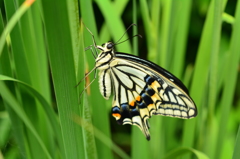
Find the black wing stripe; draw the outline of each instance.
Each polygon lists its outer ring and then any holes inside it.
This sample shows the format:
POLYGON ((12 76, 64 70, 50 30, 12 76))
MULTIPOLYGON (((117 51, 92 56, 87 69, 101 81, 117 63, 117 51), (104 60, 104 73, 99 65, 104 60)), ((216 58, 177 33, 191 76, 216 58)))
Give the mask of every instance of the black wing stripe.
MULTIPOLYGON (((140 80, 140 79, 135 77, 131 77, 132 80, 133 78, 133 80, 135 84, 135 85, 139 86, 141 90, 145 87, 146 83, 145 85, 144 81, 140 80)), ((138 92, 139 93, 142 91, 138 92)))
POLYGON ((135 99, 132 92, 129 90, 127 90, 127 94, 128 100, 129 103, 134 100, 135 100, 135 99))
POLYGON ((115 67, 120 70, 124 73, 128 75, 132 75, 130 76, 136 77, 143 80, 143 76, 144 78, 146 74, 140 70, 139 70, 134 67, 130 65, 122 64, 120 64, 115 67))
POLYGON ((119 82, 122 82, 120 83, 126 87, 128 87, 130 89, 134 88, 133 87, 133 82, 129 77, 129 76, 115 68, 112 68, 112 70, 116 76, 119 82))
POLYGON ((106 81, 105 77, 106 79, 106 74, 107 70, 105 70, 104 73, 102 82, 103 88, 104 97, 106 97, 106 86, 105 83, 106 85, 106 81))

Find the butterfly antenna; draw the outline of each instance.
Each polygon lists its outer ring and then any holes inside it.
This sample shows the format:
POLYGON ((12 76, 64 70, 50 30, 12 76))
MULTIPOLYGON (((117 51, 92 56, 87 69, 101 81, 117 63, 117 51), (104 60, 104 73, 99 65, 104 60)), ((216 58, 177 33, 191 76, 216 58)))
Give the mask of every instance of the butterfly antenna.
POLYGON ((143 37, 139 34, 133 36, 132 37, 118 43, 113 44, 115 45, 120 44, 126 41, 135 37, 140 37, 141 38, 143 37))
POLYGON ((129 29, 133 26, 138 26, 135 24, 131 24, 126 30, 122 36, 120 38, 115 44, 119 44, 117 43, 122 39, 129 29))

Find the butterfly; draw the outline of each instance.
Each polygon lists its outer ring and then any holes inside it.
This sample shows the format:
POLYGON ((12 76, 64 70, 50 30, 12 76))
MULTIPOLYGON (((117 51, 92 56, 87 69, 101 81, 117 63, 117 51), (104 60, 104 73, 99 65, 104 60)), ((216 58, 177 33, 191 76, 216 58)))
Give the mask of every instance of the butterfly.
POLYGON ((179 79, 166 70, 150 61, 142 59, 136 56, 124 53, 116 52, 114 46, 117 44, 112 42, 107 42, 101 45, 96 45, 93 35, 89 29, 87 28, 92 36, 93 41, 93 45, 85 49, 86 50, 92 47, 97 50, 97 49, 101 51, 95 54, 95 66, 86 76, 92 72, 98 70, 99 72, 99 87, 101 95, 108 100, 112 93, 114 95, 112 105, 112 116, 116 119, 117 123, 122 125, 129 124, 138 126, 145 136, 148 141, 150 137, 148 119, 154 115, 160 115, 186 119, 197 117, 197 109, 195 103, 189 95, 188 90, 179 79))

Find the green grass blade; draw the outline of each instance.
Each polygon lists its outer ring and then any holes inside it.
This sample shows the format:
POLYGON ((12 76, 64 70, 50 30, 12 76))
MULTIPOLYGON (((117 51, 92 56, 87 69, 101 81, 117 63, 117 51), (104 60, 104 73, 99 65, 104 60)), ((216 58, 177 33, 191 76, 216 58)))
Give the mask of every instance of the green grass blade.
POLYGON ((205 146, 205 153, 212 158, 213 158, 214 153, 215 149, 214 143, 216 143, 216 134, 215 136, 216 130, 216 126, 214 118, 215 108, 217 96, 217 77, 218 61, 218 57, 220 42, 221 27, 222 21, 221 15, 222 7, 222 1, 214 1, 214 9, 212 24, 212 29, 210 37, 211 37, 210 56, 209 76, 208 87, 207 92, 208 90, 208 103, 207 101, 208 109, 208 120, 206 128, 207 127, 208 128, 206 133, 207 135, 205 136, 207 141, 209 141, 207 146, 205 146))
MULTIPOLYGON (((0 76, 0 80, 5 81, 11 81, 19 83, 25 86, 27 90, 32 95, 37 98, 43 108, 43 109, 47 115, 47 116, 49 120, 46 121, 49 123, 51 123, 51 127, 54 129, 51 131, 54 131, 56 136, 57 141, 59 145, 60 150, 63 151, 62 135, 62 134, 58 132, 61 130, 59 124, 58 119, 57 121, 56 115, 52 109, 51 107, 43 96, 33 88, 29 85, 25 83, 20 81, 7 76, 1 75, 0 76)), ((22 115, 17 115, 20 116, 24 116, 22 115)), ((17 114, 19 113, 17 112, 16 112, 17 114)))
MULTIPOLYGON (((80 34, 76 34, 79 33, 80 23, 79 13, 78 2, 77 0, 73 1, 67 1, 68 9, 71 12, 68 12, 69 20, 70 27, 72 40, 72 44, 74 59, 75 68, 78 68, 78 58, 80 46, 80 37, 79 39, 80 34)), ((77 71, 77 69, 75 70, 77 71)), ((77 72, 75 73, 77 74, 77 72)))
POLYGON ((186 0, 182 1, 177 1, 175 5, 175 9, 173 10, 177 10, 174 13, 174 18, 176 29, 176 37, 174 41, 174 44, 175 46, 173 50, 173 65, 170 66, 170 68, 176 77, 182 77, 183 70, 185 62, 185 58, 184 60, 187 44, 187 40, 189 25, 191 13, 191 9, 192 1, 190 0, 186 0))
POLYGON ((131 159, 130 158, 127 154, 111 141, 111 139, 103 133, 93 126, 87 121, 77 116, 76 115, 73 119, 77 124, 82 126, 85 130, 91 133, 92 133, 92 129, 94 129, 95 134, 94 134, 96 137, 97 138, 104 144, 108 147, 113 149, 117 155, 118 154, 121 158, 127 159, 131 159))
MULTIPOLYGON (((83 93, 82 96, 81 100, 80 98, 80 103, 83 104, 83 108, 82 106, 83 111, 82 118, 88 122, 89 123, 88 128, 89 132, 85 129, 83 129, 83 135, 85 151, 86 152, 85 155, 86 158, 97 158, 97 152, 96 143, 92 126, 92 120, 90 106, 88 102, 87 97, 85 93, 83 93)), ((85 75, 84 73, 86 62, 86 58, 84 48, 84 43, 83 30, 85 29, 83 25, 81 25, 80 30, 80 53, 78 59, 79 59, 78 68, 78 79, 80 79, 85 75)), ((78 87, 79 93, 79 95, 86 85, 87 81, 84 80, 78 87)), ((81 124, 80 126, 82 126, 81 124)))
POLYGON ((19 115, 20 119, 24 122, 27 127, 32 133, 36 138, 36 139, 39 143, 44 152, 44 154, 48 157, 46 158, 51 158, 50 154, 49 153, 44 144, 39 136, 39 135, 35 129, 33 125, 30 121, 30 120, 27 116, 22 108, 23 107, 19 105, 17 100, 16 100, 12 94, 6 86, 1 80, 0 82, 0 90, 1 95, 4 99, 15 112, 19 115))
MULTIPOLYGON (((19 148, 19 152, 20 150, 22 154, 26 154, 26 147, 24 144, 24 138, 25 138, 23 130, 23 124, 21 120, 19 120, 19 118, 13 116, 16 116, 16 114, 7 103, 3 101, 3 105, 6 109, 6 113, 7 113, 9 117, 11 122, 13 123, 12 126, 13 132, 15 132, 15 126, 19 126, 18 127, 17 133, 14 134, 16 138, 16 143, 17 141, 19 148)), ((9 51, 7 47, 7 45, 6 44, 3 50, 2 55, 0 58, 0 73, 8 76, 12 76, 13 74, 11 65, 11 61, 9 55, 9 51)), ((14 86, 10 83, 6 83, 11 91, 11 92, 15 92, 14 86)), ((1 15, 1 30, 5 29, 4 28, 2 17, 1 15)), ((18 149, 15 149, 15 153, 17 150, 18 149)))
POLYGON ((208 159, 210 158, 203 153, 197 150, 191 148, 187 148, 183 147, 182 148, 178 148, 173 150, 167 154, 164 158, 164 159, 168 159, 177 158, 185 154, 190 152, 194 154, 198 159, 208 159))
MULTIPOLYGON (((51 95, 49 77, 49 68, 47 58, 46 46, 45 46, 43 29, 42 20, 42 16, 39 11, 40 5, 40 1, 37 1, 26 14, 22 16, 22 17, 19 21, 20 27, 19 31, 20 31, 23 43, 24 51, 25 51, 29 74, 31 81, 31 85, 40 93, 41 93, 48 102, 51 103, 51 95)), ((53 146, 55 141, 48 137, 53 135, 53 131, 52 131, 48 121, 44 120, 46 119, 45 113, 41 106, 37 104, 37 114, 43 118, 37 122, 37 127, 41 127, 38 130, 41 137, 51 154, 55 154, 55 146, 53 146)))
POLYGON ((78 101, 78 95, 76 87, 75 89, 76 81, 76 76, 74 56, 75 56, 73 51, 78 49, 74 49, 72 40, 71 29, 73 24, 68 22, 70 21, 69 16, 70 12, 74 12, 74 10, 69 10, 67 1, 52 1, 42 0, 43 13, 44 23, 46 31, 46 36, 49 54, 49 58, 51 69, 54 87, 59 114, 65 152, 62 153, 63 158, 84 158, 83 138, 82 133, 82 129, 77 125, 73 123, 72 118, 73 114, 81 115, 82 110, 79 106, 78 101))
MULTIPOLYGON (((27 22, 28 16, 32 15, 31 11, 30 11, 22 17, 21 23, 15 26, 10 35, 11 39, 11 48, 13 59, 10 58, 11 62, 13 65, 12 69, 15 73, 17 78, 29 84, 32 84, 37 87, 36 83, 32 77, 40 70, 36 70, 35 63, 34 62, 32 67, 28 64, 32 64, 31 61, 35 61, 28 55, 37 55, 31 51, 32 54, 28 54, 32 47, 38 45, 34 39, 28 46, 26 39, 32 39, 28 31, 25 31, 30 28, 30 23, 27 22)), ((54 149, 50 146, 53 141, 47 136, 52 133, 47 131, 51 129, 47 129, 48 125, 44 119, 45 115, 40 112, 42 112, 41 108, 30 95, 24 92, 21 87, 16 87, 17 99, 21 102, 21 106, 23 106, 26 113, 32 122, 35 127, 35 129, 39 132, 43 131, 44 132, 39 134, 49 151, 54 149), (34 120, 39 116, 43 117, 43 120, 39 121, 40 120, 34 120), (43 129, 40 125, 44 125, 47 126, 43 129)), ((36 139, 28 129, 24 130, 24 126, 15 114, 14 112, 7 108, 14 126, 14 128, 22 124, 22 131, 19 129, 14 131, 19 145, 20 145, 21 150, 25 150, 22 154, 31 158, 39 158, 41 154, 42 158, 45 153, 42 151, 41 146, 36 139), (21 134, 21 136, 18 135, 21 134)), ((14 5, 14 1, 5 1, 5 5, 6 15, 9 22, 11 21, 10 19, 18 9, 18 5, 14 5)), ((43 79, 44 80, 40 82, 46 81, 46 76, 42 75, 43 79)), ((35 33, 32 29, 30 33, 35 33)), ((40 42, 38 46, 42 46, 40 42)), ((38 61, 42 61, 41 57, 38 61)), ((55 152, 51 151, 51 155, 55 152)), ((29 2, 28 0, 24 3, 29 2)), ((50 94, 49 92, 45 95, 50 94)))
MULTIPOLYGON (((94 126, 103 133, 110 138, 111 134, 110 133, 110 129, 109 116, 108 112, 111 107, 105 104, 105 100, 103 98, 100 94, 97 79, 96 79, 87 90, 88 99, 89 99, 88 103, 90 107, 92 119, 93 126, 94 126)), ((80 3, 82 19, 86 27, 90 29, 94 36, 96 43, 99 44, 99 36, 97 33, 97 26, 96 26, 94 14, 92 6, 91 1, 80 1, 80 3)), ((112 153, 110 149, 103 143, 95 137, 96 138, 96 142, 97 156, 100 158, 112 158, 112 153)), ((95 65, 95 61, 92 55, 90 50, 89 50, 82 53, 86 55, 87 59, 87 60, 85 68, 85 73, 89 72, 94 66, 95 65)), ((84 32, 84 46, 86 47, 93 44, 91 35, 90 34, 86 29, 85 27, 83 28, 84 32)), ((86 83, 87 81, 91 82, 94 78, 94 73, 93 73, 87 78, 86 83)), ((83 64, 82 67, 84 67, 83 64)))
MULTIPOLYGON (((156 36, 155 32, 154 31, 156 30, 152 30, 153 28, 153 27, 150 15, 149 14, 149 10, 148 5, 146 0, 140 0, 139 3, 140 8, 143 20, 144 29, 145 31, 145 35, 147 43, 148 58, 151 60, 156 60, 155 51, 154 49, 153 51, 151 46, 156 43, 153 43, 154 41, 154 39, 152 39, 154 35, 156 36)), ((155 48, 157 47, 152 47, 155 48)))
MULTIPOLYGON (((1 150, 5 148, 4 147, 8 141, 10 135, 9 135, 11 132, 11 122, 8 116, 7 117, 7 113, 3 114, 5 113, 1 113, 0 116, 1 134, 0 132, 0 148, 1 150)), ((1 151, 0 153, 1 155, 1 151)))
POLYGON ((240 128, 239 126, 237 136, 235 144, 235 146, 233 154, 232 159, 236 159, 240 158, 240 150, 239 152, 240 146, 240 128))
MULTIPOLYGON (((102 43, 109 41, 111 38, 110 33, 107 27, 106 23, 102 23, 104 24, 102 25, 101 30, 99 34, 99 41, 102 43)), ((125 9, 128 2, 128 0, 123 0, 119 1, 114 1, 112 4, 115 9, 114 11, 115 11, 117 15, 118 13, 118 16, 121 16, 124 10, 125 9)), ((135 28, 134 26, 133 30, 135 28)))
MULTIPOLYGON (((201 38, 200 45, 198 51, 197 56, 194 73, 193 75, 193 79, 191 87, 190 94, 195 102, 197 106, 198 110, 198 120, 202 122, 204 115, 202 111, 202 106, 203 104, 201 100, 205 98, 206 96, 204 95, 206 91, 205 88, 206 82, 207 84, 207 80, 210 64, 210 58, 211 46, 214 41, 212 40, 213 30, 212 26, 213 24, 213 17, 214 13, 213 6, 213 1, 212 1, 208 10, 207 18, 206 18, 201 38)), ((183 145, 184 146, 191 147, 193 144, 195 129, 197 119, 191 119, 193 120, 186 121, 184 126, 183 145)), ((205 126, 201 124, 199 129, 201 129, 201 126, 205 126)))
POLYGON ((226 66, 227 68, 226 73, 227 71, 227 76, 225 76, 224 83, 224 88, 222 98, 222 100, 220 104, 221 108, 222 112, 221 110, 219 125, 221 125, 218 129, 218 133, 217 138, 215 156, 217 157, 215 158, 220 157, 220 153, 217 153, 222 150, 223 146, 224 145, 220 144, 224 142, 224 137, 222 137, 226 135, 226 130, 228 122, 228 118, 230 111, 232 107, 232 103, 234 95, 233 95, 236 88, 237 81, 238 77, 238 71, 237 69, 239 64, 240 56, 239 52, 240 52, 239 44, 240 36, 240 32, 238 28, 240 27, 240 2, 238 1, 235 14, 235 22, 233 26, 233 31, 231 37, 230 45, 229 50, 229 57, 228 62, 226 66))
MULTIPOLYGON (((96 0, 97 5, 98 3, 99 8, 101 11, 106 21, 107 26, 113 38, 113 41, 116 42, 121 38, 124 32, 125 32, 126 28, 120 18, 120 15, 115 12, 113 6, 109 0, 96 0), (105 9, 108 8, 107 10, 105 9), (110 12, 111 14, 108 13, 110 12), (114 23, 113 21, 114 18, 114 23)), ((132 51, 129 41, 126 41, 119 46, 119 45, 116 45, 116 48, 119 50, 129 53, 133 52, 132 51)), ((127 37, 129 36, 125 35, 123 40, 129 38, 127 37)), ((123 3, 122 5, 124 5, 123 3)), ((116 7, 118 7, 117 5, 116 7)))
MULTIPOLYGON (((137 12, 138 12, 136 0, 133 0, 133 23, 136 24, 137 24, 137 12)), ((138 55, 138 38, 134 38, 133 41, 133 55, 138 55)), ((138 30, 137 27, 134 27, 133 30, 133 36, 138 34, 138 30)))
POLYGON ((230 15, 225 12, 222 14, 222 17, 223 21, 229 23, 230 24, 234 24, 235 20, 235 18, 234 17, 230 15))
POLYGON ((158 63, 164 68, 169 68, 170 64, 170 61, 169 61, 171 57, 170 55, 172 55, 171 53, 172 49, 173 41, 172 42, 174 28, 172 27, 174 26, 173 23, 174 7, 174 3, 177 3, 173 1, 164 1, 163 4, 163 13, 162 13, 163 18, 161 31, 160 33, 162 38, 161 39, 161 52, 159 60, 158 58, 158 63))

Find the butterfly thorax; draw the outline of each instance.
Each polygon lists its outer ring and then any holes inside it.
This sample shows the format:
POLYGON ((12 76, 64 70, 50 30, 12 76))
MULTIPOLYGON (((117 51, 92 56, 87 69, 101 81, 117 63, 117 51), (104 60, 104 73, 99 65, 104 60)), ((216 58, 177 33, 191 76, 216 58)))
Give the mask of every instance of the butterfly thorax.
POLYGON ((115 64, 114 60, 115 54, 114 49, 114 45, 112 42, 109 42, 102 44, 102 46, 97 46, 96 48, 100 50, 102 50, 101 51, 96 59, 95 67, 100 71, 99 74, 99 85, 100 91, 102 95, 105 99, 109 99, 110 95, 111 95, 111 91, 112 87, 110 73, 110 67, 112 67, 114 63, 115 64))
POLYGON ((102 46, 99 46, 99 44, 96 48, 100 50, 101 50, 101 51, 96 59, 96 63, 95 65, 98 70, 104 70, 109 68, 109 65, 110 63, 113 59, 115 52, 114 54, 114 50, 113 46, 114 46, 112 42, 109 42, 102 44, 102 46))

